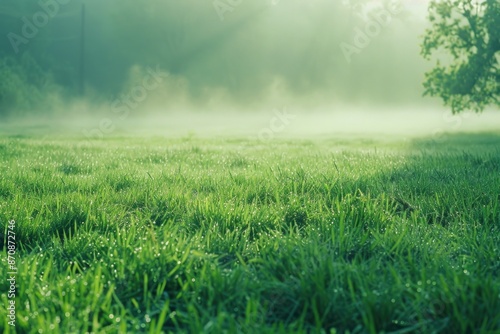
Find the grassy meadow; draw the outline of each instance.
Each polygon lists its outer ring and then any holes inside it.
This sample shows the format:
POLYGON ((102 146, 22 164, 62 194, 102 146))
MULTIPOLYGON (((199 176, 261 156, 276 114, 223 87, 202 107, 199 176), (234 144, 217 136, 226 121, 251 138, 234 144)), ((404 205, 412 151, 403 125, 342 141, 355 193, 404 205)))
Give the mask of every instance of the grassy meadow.
POLYGON ((437 141, 427 138, 404 141, 327 138, 310 140, 278 139, 266 142, 246 139, 204 139, 191 136, 180 138, 111 137, 86 143, 72 137, 0 136, 0 210, 2 262, 0 269, 0 333, 408 333, 500 333, 500 133, 451 134, 437 141), (16 328, 8 325, 7 225, 15 219, 16 253, 16 328))

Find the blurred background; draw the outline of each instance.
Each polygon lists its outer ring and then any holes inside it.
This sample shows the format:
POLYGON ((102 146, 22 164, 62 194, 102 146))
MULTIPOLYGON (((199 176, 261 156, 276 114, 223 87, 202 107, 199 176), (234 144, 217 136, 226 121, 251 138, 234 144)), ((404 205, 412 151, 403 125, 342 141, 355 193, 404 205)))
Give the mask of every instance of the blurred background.
POLYGON ((299 128, 309 131, 350 131, 353 126, 362 132, 371 129, 405 132, 417 128, 431 130, 461 127, 466 123, 487 126, 498 120, 494 112, 488 110, 482 115, 450 116, 437 98, 422 98, 424 73, 433 66, 419 55, 423 32, 428 24, 426 18, 428 0, 383 1, 379 0, 338 1, 328 0, 188 0, 184 1, 164 0, 133 1, 129 0, 46 0, 38 1, 0 0, 0 117, 4 123, 16 119, 50 119, 70 121, 85 117, 90 132, 104 118, 114 123, 107 128, 126 128, 128 123, 158 125, 158 117, 186 116, 183 122, 206 128, 211 120, 219 130, 249 127, 254 119, 257 127, 267 124, 279 110, 286 110, 291 115, 288 129, 299 128), (258 119, 249 116, 258 114, 268 115, 258 119))

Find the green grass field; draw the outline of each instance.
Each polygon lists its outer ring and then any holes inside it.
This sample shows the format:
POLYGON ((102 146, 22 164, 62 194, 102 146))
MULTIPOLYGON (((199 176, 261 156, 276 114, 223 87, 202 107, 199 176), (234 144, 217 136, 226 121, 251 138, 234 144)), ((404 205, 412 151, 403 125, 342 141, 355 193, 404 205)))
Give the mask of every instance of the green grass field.
POLYGON ((243 139, 160 138, 114 137, 83 144, 75 138, 0 136, 0 209, 2 262, 1 275, 0 332, 10 333, 324 333, 500 333, 500 133, 450 135, 443 140, 415 139, 404 142, 356 139, 276 140, 264 143, 243 139), (16 264, 16 327, 9 326, 7 314, 8 296, 7 236, 9 220, 15 220, 16 264))

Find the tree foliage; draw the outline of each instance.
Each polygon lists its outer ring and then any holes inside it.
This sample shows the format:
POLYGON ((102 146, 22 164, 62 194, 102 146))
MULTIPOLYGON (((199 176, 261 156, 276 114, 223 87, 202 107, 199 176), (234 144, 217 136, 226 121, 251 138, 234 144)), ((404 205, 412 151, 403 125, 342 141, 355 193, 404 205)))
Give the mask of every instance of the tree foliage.
POLYGON ((50 24, 40 27, 35 37, 27 39, 28 43, 20 45, 19 52, 16 51, 8 36, 12 32, 26 39, 23 32, 24 18, 33 23, 33 14, 43 12, 39 3, 34 1, 25 1, 5 0, 0 3, 0 31, 3 35, 0 39, 0 117, 24 114, 42 113, 53 109, 63 91, 61 85, 67 82, 57 82, 54 73, 63 66, 61 59, 55 59, 48 49, 51 44, 49 37, 54 29, 50 24))
POLYGON ((426 74, 426 79, 424 83, 425 95, 441 97, 445 105, 451 107, 453 114, 468 110, 479 112, 488 106, 500 106, 500 2, 496 0, 433 0, 429 7, 429 18, 431 25, 425 34, 422 46, 422 54, 426 59, 430 59, 432 55, 445 53, 452 60, 446 59, 444 65, 438 60, 434 69, 426 74))
POLYGON ((5 116, 14 111, 18 113, 29 112, 36 110, 40 112, 50 108, 54 103, 57 98, 58 87, 54 84, 52 76, 41 68, 29 54, 25 53, 19 59, 12 57, 0 57, 0 117, 5 116))

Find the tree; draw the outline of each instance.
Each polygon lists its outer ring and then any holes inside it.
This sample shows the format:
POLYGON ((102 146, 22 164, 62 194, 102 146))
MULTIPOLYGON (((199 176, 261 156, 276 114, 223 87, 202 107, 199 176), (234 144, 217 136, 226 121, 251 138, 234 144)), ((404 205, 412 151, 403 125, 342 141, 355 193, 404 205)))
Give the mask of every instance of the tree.
POLYGON ((424 95, 437 96, 441 98, 446 106, 450 106, 453 113, 457 113, 467 110, 482 112, 486 106, 500 106, 500 2, 496 0, 432 0, 429 6, 429 18, 431 26, 425 33, 422 48, 422 55, 429 60, 433 54, 446 54, 445 66, 438 60, 434 69, 428 72, 424 84, 424 95))

